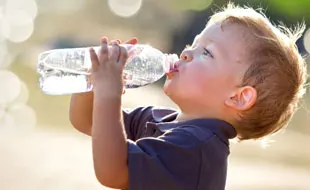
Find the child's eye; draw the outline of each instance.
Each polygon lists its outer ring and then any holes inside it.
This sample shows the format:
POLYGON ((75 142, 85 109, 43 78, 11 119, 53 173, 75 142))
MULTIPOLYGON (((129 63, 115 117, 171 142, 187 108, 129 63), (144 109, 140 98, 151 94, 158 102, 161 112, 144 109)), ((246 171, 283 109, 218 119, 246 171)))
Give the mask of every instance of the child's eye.
POLYGON ((204 48, 204 50, 203 55, 210 56, 212 58, 214 58, 212 53, 206 48, 204 48))

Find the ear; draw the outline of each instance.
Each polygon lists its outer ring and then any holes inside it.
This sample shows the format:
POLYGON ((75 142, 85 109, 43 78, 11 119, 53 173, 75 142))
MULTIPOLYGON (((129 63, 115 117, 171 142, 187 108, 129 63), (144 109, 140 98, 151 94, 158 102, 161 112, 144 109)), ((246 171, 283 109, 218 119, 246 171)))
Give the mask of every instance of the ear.
POLYGON ((231 96, 225 101, 225 105, 234 109, 239 110, 237 111, 242 111, 250 109, 255 103, 257 98, 257 93, 256 89, 250 86, 246 86, 238 89, 238 90, 231 94, 231 96))

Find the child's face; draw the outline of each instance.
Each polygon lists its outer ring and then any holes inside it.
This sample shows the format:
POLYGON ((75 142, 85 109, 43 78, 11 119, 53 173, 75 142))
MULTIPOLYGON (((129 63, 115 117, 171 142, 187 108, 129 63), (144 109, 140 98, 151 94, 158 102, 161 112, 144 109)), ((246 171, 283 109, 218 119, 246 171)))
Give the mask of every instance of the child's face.
POLYGON ((182 109, 194 109, 200 106, 204 108, 211 108, 215 111, 223 111, 225 104, 225 102, 238 87, 241 82, 244 73, 248 67, 245 60, 246 48, 245 33, 242 27, 235 24, 226 24, 221 26, 221 24, 210 24, 198 35, 196 37, 192 45, 184 50, 180 57, 180 61, 176 63, 175 69, 173 70, 171 76, 166 81, 164 89, 165 93, 182 109))

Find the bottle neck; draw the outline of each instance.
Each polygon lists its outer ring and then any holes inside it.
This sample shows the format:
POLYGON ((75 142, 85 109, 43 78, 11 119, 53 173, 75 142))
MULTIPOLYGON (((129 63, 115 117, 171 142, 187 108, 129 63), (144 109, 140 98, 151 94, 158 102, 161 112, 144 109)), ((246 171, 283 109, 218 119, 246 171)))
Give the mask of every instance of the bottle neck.
POLYGON ((169 73, 170 69, 174 67, 174 65, 179 59, 178 55, 176 54, 164 54, 165 58, 165 61, 163 65, 165 73, 169 73))

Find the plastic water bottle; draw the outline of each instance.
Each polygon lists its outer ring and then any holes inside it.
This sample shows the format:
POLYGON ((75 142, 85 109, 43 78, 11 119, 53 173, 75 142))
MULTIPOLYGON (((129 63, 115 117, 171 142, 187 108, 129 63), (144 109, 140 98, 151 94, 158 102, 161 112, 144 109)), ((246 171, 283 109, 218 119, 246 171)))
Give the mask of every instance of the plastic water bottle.
MULTIPOLYGON (((59 95, 77 93, 92 91, 92 85, 90 77, 91 61, 90 59, 89 48, 72 48, 70 49, 57 49, 44 52, 39 55, 38 60, 38 66, 37 71, 40 75, 40 87, 45 94, 55 95, 59 95)), ((135 88, 147 85, 156 81, 162 77, 169 71, 170 65, 178 60, 178 56, 175 54, 165 54, 158 50, 148 45, 136 44, 137 45, 121 44, 123 46, 128 50, 129 57, 124 68, 124 88, 135 88)), ((97 53, 100 49, 100 46, 94 48, 97 53)))

